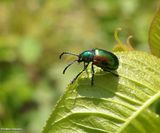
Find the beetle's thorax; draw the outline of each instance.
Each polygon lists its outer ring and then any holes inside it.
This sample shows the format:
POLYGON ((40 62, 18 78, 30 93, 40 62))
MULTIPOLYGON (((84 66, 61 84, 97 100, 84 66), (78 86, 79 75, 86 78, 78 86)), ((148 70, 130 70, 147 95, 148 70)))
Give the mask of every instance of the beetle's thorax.
POLYGON ((87 62, 88 63, 93 61, 94 56, 94 52, 90 50, 82 52, 79 56, 79 58, 78 62, 87 62))

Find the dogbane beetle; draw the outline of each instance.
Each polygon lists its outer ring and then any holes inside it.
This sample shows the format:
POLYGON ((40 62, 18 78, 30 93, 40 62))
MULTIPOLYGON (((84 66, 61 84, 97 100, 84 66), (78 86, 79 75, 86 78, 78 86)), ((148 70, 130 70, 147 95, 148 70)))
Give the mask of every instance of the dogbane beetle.
POLYGON ((78 55, 76 54, 75 54, 68 52, 63 52, 59 57, 61 60, 61 57, 65 54, 76 56, 79 58, 75 60, 70 63, 64 68, 63 73, 64 74, 68 67, 72 65, 73 63, 78 62, 78 63, 82 62, 84 63, 84 67, 82 71, 80 71, 77 75, 71 82, 72 83, 76 80, 83 71, 85 71, 89 64, 90 62, 91 64, 92 75, 91 80, 91 85, 95 84, 94 83, 94 73, 95 73, 94 69, 94 65, 97 65, 95 66, 99 67, 105 71, 109 72, 116 76, 118 76, 119 75, 113 72, 113 71, 117 70, 119 65, 119 61, 116 55, 108 51, 102 49, 94 48, 96 49, 88 50, 87 50, 78 55))

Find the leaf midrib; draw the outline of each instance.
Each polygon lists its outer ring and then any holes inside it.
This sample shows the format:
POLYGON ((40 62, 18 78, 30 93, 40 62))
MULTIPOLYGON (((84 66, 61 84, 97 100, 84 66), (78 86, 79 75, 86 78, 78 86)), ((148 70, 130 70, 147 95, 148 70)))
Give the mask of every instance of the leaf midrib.
POLYGON ((139 110, 136 111, 136 112, 131 115, 132 116, 128 118, 124 124, 124 125, 121 126, 117 132, 117 133, 121 133, 131 122, 131 121, 137 117, 142 111, 148 107, 150 106, 148 105, 150 105, 155 101, 160 98, 160 90, 158 93, 153 96, 142 105, 139 110))

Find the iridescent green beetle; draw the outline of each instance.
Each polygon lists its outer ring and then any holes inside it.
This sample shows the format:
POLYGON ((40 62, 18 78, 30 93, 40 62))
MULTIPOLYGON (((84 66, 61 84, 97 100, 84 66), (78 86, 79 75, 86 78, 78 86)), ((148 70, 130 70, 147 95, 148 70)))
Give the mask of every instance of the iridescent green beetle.
POLYGON ((84 67, 82 71, 73 79, 71 83, 73 83, 84 70, 88 67, 89 63, 93 63, 91 65, 92 74, 91 81, 91 85, 93 85, 94 81, 94 65, 95 65, 101 68, 105 71, 109 72, 115 75, 116 76, 117 76, 119 75, 113 72, 113 71, 117 70, 119 65, 119 61, 116 55, 108 51, 101 49, 95 48, 97 49, 87 50, 85 51, 80 54, 79 55, 67 52, 63 52, 60 56, 60 60, 61 58, 64 54, 66 54, 73 55, 78 57, 78 59, 74 60, 74 61, 67 65, 63 71, 63 74, 65 74, 65 72, 69 66, 71 66, 74 62, 78 62, 78 63, 82 62, 84 63, 84 67))

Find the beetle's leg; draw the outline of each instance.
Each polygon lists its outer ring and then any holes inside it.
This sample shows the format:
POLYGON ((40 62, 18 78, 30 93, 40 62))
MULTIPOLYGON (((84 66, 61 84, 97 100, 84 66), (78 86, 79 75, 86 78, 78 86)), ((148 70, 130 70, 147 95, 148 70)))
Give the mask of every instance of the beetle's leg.
POLYGON ((120 76, 118 74, 113 72, 113 71, 107 69, 107 71, 105 68, 104 72, 105 71, 109 72, 115 76, 119 77, 117 76, 120 76))
POLYGON ((95 85, 94 84, 94 72, 95 74, 93 63, 91 65, 92 73, 91 82, 91 86, 95 85))
POLYGON ((114 75, 114 76, 119 77, 119 75, 118 74, 113 72, 114 71, 108 71, 114 75))
POLYGON ((89 63, 88 64, 84 66, 83 70, 78 74, 77 75, 71 82, 71 84, 75 81, 84 70, 88 67, 89 63))
POLYGON ((63 74, 65 74, 65 72, 69 66, 70 66, 75 62, 79 60, 75 60, 73 61, 66 66, 63 71, 63 74))
POLYGON ((120 76, 116 73, 112 72, 111 72, 112 74, 118 77, 120 76))

